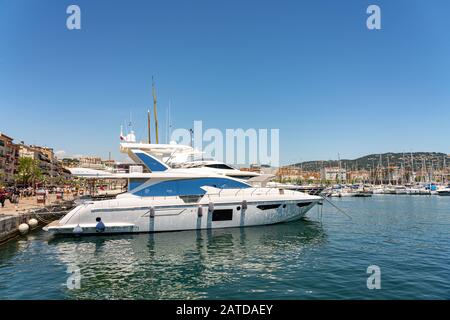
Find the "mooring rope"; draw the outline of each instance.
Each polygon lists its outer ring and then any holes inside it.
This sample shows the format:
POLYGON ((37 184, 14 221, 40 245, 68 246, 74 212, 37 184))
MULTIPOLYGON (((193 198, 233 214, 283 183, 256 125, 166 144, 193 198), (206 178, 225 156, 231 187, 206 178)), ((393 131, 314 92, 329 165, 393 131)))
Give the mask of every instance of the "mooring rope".
POLYGON ((344 210, 340 208, 336 205, 330 200, 323 196, 321 196, 323 200, 324 199, 326 201, 332 206, 340 212, 344 214, 346 216, 351 220, 352 220, 352 217, 344 210))
POLYGON ((52 222, 52 221, 47 220, 41 217, 37 214, 35 212, 35 217, 40 221, 46 224, 48 224, 52 222))
POLYGON ((42 217, 41 215, 44 214, 48 215, 49 214, 56 217, 59 215, 64 214, 68 212, 67 210, 61 211, 53 211, 56 209, 61 207, 59 206, 51 206, 47 207, 47 206, 41 209, 33 210, 30 213, 34 214, 35 218, 44 223, 47 224, 48 224, 55 220, 48 220, 42 217))

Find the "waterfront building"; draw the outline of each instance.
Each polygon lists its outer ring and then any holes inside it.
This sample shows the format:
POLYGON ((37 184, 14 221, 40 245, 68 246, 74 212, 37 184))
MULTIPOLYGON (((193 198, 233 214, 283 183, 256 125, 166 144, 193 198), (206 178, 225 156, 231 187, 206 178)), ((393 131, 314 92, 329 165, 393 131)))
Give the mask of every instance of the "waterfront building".
POLYGON ((319 172, 311 171, 306 171, 301 168, 294 166, 285 166, 287 167, 282 167, 277 170, 276 173, 277 178, 281 181, 303 182, 310 181, 316 182, 321 180, 321 175, 319 172))
POLYGON ((102 169, 104 168, 104 164, 101 158, 100 157, 90 156, 83 156, 78 158, 79 162, 79 167, 85 168, 98 169, 102 169))
POLYGON ((73 168, 80 167, 80 163, 79 159, 75 158, 64 158, 61 160, 62 166, 64 166, 66 168, 73 168))
POLYGON ((364 170, 355 170, 353 171, 348 171, 347 173, 347 177, 349 181, 353 182, 357 182, 362 183, 369 182, 371 179, 371 175, 370 171, 364 170))
POLYGON ((0 184, 8 185, 14 183, 14 177, 17 172, 18 159, 19 157, 18 146, 13 143, 13 138, 10 137, 0 132, 0 184))
POLYGON ((59 175, 60 164, 55 156, 53 149, 53 148, 38 146, 30 146, 33 148, 43 155, 42 160, 40 161, 44 161, 44 167, 45 165, 47 175, 51 177, 55 177, 59 175))
POLYGON ((41 151, 39 147, 35 146, 29 146, 24 144, 20 144, 19 147, 19 154, 21 158, 30 158, 36 161, 39 168, 43 176, 51 176, 52 168, 51 161, 47 156, 46 154, 41 151))
POLYGON ((37 161, 37 164, 43 176, 50 178, 55 178, 59 177, 68 178, 70 177, 70 171, 64 168, 62 164, 56 157, 52 148, 39 146, 35 145, 26 145, 22 143, 18 145, 19 157, 25 157, 33 159, 37 161))
POLYGON ((326 181, 330 181, 343 182, 347 181, 347 170, 343 168, 335 167, 323 167, 321 171, 321 179, 326 181))
POLYGON ((77 158, 64 158, 62 161, 63 165, 68 168, 86 168, 98 170, 108 170, 113 171, 117 168, 117 164, 115 160, 111 159, 106 160, 102 160, 101 157, 93 156, 82 156, 77 158))
POLYGON ((109 160, 103 160, 102 163, 105 167, 114 168, 115 168, 116 164, 116 161, 111 159, 107 159, 109 160))

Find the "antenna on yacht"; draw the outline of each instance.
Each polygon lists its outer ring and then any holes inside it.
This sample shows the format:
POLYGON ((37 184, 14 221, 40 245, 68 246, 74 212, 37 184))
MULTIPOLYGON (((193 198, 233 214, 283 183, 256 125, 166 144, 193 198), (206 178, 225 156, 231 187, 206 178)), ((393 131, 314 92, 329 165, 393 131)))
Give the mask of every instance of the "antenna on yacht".
POLYGON ((155 86, 153 78, 153 75, 152 77, 152 89, 154 108, 155 128, 156 138, 156 144, 158 144, 159 143, 158 128, 157 109, 157 103, 155 86))
POLYGON ((120 140, 125 140, 125 137, 123 133, 123 127, 121 124, 120 129, 120 140))

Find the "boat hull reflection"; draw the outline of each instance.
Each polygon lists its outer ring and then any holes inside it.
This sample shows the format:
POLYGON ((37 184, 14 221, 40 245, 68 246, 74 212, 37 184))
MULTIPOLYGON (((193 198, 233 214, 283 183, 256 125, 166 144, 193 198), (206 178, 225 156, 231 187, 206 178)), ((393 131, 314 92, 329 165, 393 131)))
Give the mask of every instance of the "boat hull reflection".
POLYGON ((286 265, 298 268, 304 259, 303 255, 313 248, 320 246, 327 240, 320 223, 304 220, 285 224, 237 229, 219 229, 166 233, 117 235, 106 237, 61 238, 56 237, 49 240, 49 244, 56 247, 58 259, 70 268, 79 268, 82 279, 82 284, 79 290, 71 292, 72 298, 108 298, 125 299, 129 297, 145 299, 195 299, 207 297, 206 288, 235 283, 239 278, 253 276, 257 277, 276 278, 277 272, 288 272, 286 265))

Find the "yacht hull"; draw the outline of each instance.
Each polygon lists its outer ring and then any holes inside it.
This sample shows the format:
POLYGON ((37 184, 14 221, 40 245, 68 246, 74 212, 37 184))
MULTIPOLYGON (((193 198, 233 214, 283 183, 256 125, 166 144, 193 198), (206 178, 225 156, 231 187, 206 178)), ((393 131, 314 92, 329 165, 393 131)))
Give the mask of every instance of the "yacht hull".
POLYGON ((274 224, 278 223, 294 221, 302 218, 319 200, 305 200, 303 201, 286 201, 248 202, 244 210, 242 202, 226 203, 215 203, 212 209, 209 204, 198 205, 164 206, 144 207, 140 206, 124 208, 104 209, 98 209, 82 215, 72 214, 72 218, 53 222, 43 229, 55 234, 76 235, 83 235, 125 233, 144 233, 210 229, 243 227, 274 224), (96 220, 100 218, 105 227, 99 230, 96 220))

